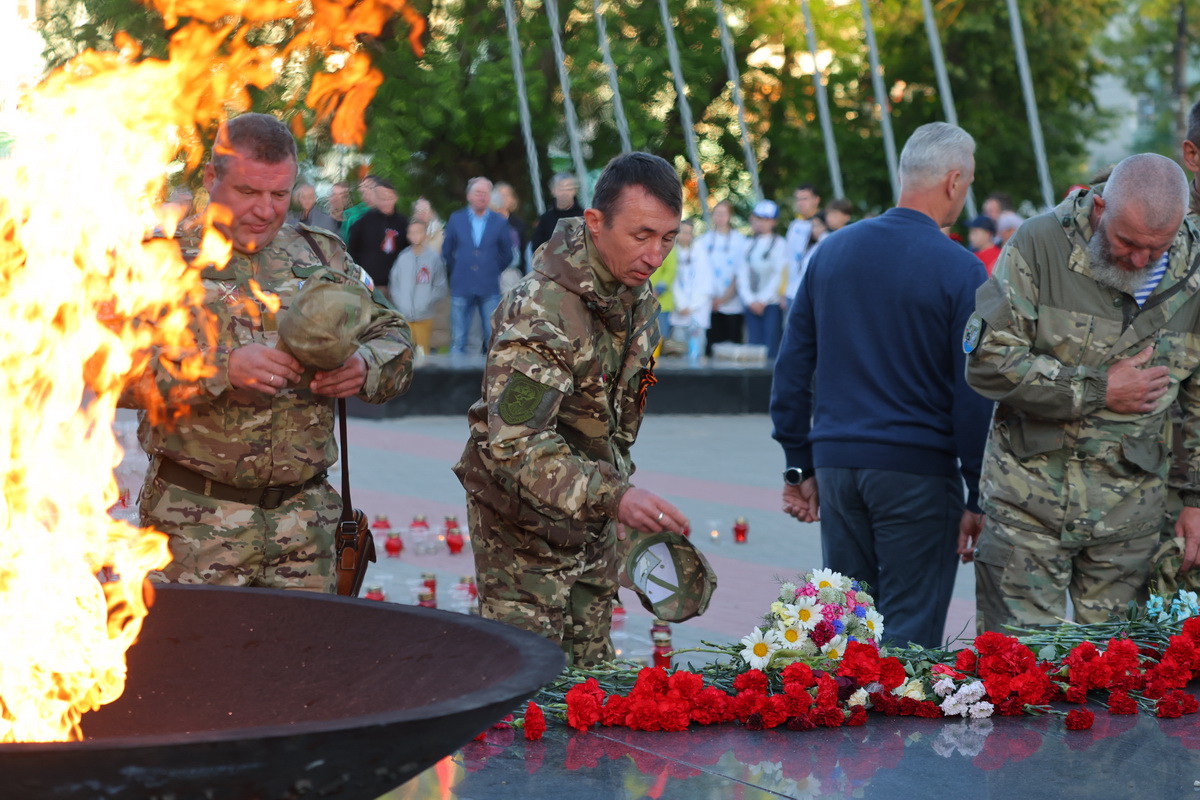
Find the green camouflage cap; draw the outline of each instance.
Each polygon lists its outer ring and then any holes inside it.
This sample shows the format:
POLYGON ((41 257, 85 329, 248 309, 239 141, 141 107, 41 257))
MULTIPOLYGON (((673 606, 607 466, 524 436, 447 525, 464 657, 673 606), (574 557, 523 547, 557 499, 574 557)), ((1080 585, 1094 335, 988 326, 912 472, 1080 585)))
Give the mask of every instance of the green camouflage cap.
POLYGON ((331 370, 342 366, 358 349, 361 336, 371 321, 374 306, 369 290, 359 280, 326 267, 315 271, 303 281, 289 308, 278 315, 277 320, 282 350, 289 352, 304 365, 322 370, 331 370))
POLYGON ((646 533, 626 528, 627 537, 619 546, 622 552, 620 578, 621 584, 637 593, 643 606, 650 612, 664 621, 681 622, 703 614, 717 585, 716 575, 703 554, 686 537, 674 532, 646 533))

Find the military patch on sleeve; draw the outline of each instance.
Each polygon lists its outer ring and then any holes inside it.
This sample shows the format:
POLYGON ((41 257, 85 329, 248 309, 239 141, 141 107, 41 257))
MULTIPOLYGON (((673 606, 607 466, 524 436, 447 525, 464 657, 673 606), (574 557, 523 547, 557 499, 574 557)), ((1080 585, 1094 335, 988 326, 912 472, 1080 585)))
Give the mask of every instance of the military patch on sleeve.
POLYGON ((972 315, 965 327, 962 346, 964 354, 971 354, 977 347, 981 338, 985 324, 980 316, 976 315, 972 315))
POLYGON ((498 402, 498 412, 504 422, 511 425, 521 425, 533 419, 538 412, 547 393, 553 391, 551 387, 538 383, 520 372, 513 371, 498 402))

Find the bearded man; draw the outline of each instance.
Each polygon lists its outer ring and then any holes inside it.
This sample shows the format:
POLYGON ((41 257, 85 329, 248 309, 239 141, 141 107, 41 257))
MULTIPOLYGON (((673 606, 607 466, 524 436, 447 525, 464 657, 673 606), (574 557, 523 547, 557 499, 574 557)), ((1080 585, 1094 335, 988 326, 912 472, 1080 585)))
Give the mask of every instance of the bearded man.
POLYGON ((1023 223, 998 260, 992 277, 977 293, 976 311, 964 331, 968 384, 996 404, 980 485, 986 519, 975 550, 978 629, 996 631, 1006 625, 1054 626, 1065 616, 1065 598, 1069 592, 1078 623, 1101 622, 1133 601, 1143 599, 1166 508, 1168 407, 1178 398, 1184 412, 1183 437, 1189 460, 1178 532, 1190 543, 1200 542, 1200 342, 1200 228, 1184 218, 1188 202, 1187 178, 1175 162, 1152 153, 1131 156, 1117 165, 1106 184, 1072 192, 1057 208, 1023 223))

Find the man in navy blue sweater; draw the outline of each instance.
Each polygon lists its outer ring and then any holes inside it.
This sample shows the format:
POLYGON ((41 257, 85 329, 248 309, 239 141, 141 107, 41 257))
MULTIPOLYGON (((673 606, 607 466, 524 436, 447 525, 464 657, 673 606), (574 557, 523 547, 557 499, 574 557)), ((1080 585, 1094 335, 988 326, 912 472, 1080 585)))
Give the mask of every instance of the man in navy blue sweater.
POLYGON ((976 290, 987 278, 981 261, 938 230, 958 219, 974 174, 974 139, 962 129, 940 122, 919 127, 903 148, 900 164, 901 193, 898 205, 878 218, 861 221, 827 238, 813 258, 793 304, 775 370, 771 406, 774 434, 786 453, 784 511, 803 522, 820 521, 824 566, 871 585, 885 621, 884 641, 940 645, 958 559, 969 560, 982 523, 978 503, 978 481, 992 404, 966 386, 962 330, 974 310, 976 290))

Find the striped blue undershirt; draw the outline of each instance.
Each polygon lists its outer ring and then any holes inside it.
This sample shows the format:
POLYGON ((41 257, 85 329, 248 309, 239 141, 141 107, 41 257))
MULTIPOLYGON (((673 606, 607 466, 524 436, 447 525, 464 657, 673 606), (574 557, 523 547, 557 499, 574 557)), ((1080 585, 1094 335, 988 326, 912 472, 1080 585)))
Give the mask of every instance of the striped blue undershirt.
POLYGON ((1134 296, 1139 307, 1143 306, 1146 301, 1157 287, 1167 271, 1169 253, 1164 253, 1156 267, 1150 272, 1142 286, 1135 292, 1134 296))

